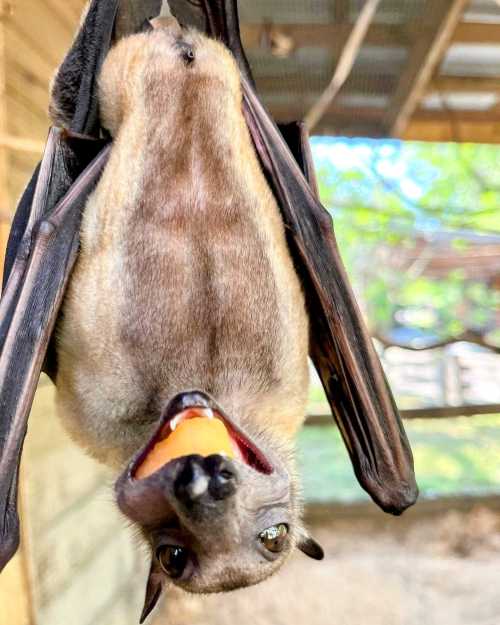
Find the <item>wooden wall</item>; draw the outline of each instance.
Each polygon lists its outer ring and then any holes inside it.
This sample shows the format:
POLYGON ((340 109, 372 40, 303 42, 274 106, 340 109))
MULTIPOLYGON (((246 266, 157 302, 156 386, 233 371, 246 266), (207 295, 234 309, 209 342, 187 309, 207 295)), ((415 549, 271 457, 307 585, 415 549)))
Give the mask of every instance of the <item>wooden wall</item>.
POLYGON ((2 215, 4 219, 12 213, 15 204, 41 154, 41 147, 46 138, 48 126, 48 90, 50 81, 71 41, 85 1, 81 0, 0 0, 0 59, 2 68, 0 80, 0 88, 3 93, 0 125, 2 136, 0 143, 4 164, 2 180, 2 215))

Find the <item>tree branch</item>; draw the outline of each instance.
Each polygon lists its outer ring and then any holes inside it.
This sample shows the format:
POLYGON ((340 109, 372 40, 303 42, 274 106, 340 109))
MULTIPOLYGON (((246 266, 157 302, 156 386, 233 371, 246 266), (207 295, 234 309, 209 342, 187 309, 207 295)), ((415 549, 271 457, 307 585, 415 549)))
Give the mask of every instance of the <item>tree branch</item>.
POLYGON ((459 342, 468 342, 485 348, 497 354, 500 354, 500 346, 491 343, 485 339, 483 335, 471 329, 466 329, 463 333, 454 337, 449 337, 441 341, 438 341, 427 345, 419 346, 394 341, 376 331, 372 333, 372 337, 381 343, 384 348, 395 347, 417 352, 434 349, 443 348, 449 345, 459 342))

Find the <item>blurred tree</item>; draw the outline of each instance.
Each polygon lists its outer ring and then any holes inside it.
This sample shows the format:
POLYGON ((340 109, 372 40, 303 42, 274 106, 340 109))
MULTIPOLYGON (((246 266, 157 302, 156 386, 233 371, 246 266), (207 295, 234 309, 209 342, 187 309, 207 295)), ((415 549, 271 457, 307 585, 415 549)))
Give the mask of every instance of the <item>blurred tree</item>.
POLYGON ((500 291, 490 287, 491 276, 487 279, 476 270, 475 275, 460 268, 460 257, 473 247, 489 243, 500 252, 500 148, 486 145, 410 143, 395 141, 358 140, 314 138, 313 146, 322 200, 333 215, 338 242, 355 287, 362 299, 369 322, 376 333, 397 335, 397 329, 412 328, 415 336, 439 339, 472 330, 500 344, 497 312, 500 308, 500 291), (428 270, 434 258, 445 251, 456 255, 457 263, 444 275, 437 277, 428 270))

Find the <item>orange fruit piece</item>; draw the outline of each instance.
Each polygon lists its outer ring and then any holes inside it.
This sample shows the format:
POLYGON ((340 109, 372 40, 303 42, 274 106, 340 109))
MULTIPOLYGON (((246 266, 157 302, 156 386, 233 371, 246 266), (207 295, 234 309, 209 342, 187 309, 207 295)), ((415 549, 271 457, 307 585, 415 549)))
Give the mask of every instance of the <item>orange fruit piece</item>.
POLYGON ((148 477, 169 462, 174 459, 193 454, 204 456, 215 454, 222 454, 231 458, 235 456, 232 440, 226 427, 220 419, 203 417, 196 417, 183 420, 167 438, 156 443, 136 471, 136 478, 141 479, 148 477))

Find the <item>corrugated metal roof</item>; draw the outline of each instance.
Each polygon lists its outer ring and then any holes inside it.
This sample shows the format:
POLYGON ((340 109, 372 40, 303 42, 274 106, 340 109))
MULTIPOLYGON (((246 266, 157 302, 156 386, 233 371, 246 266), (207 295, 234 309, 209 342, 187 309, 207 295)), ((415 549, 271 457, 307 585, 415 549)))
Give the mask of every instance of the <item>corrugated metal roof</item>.
MULTIPOLYGON (((280 120, 302 117, 330 81, 347 35, 363 5, 363 0, 239 0, 241 23, 253 27, 253 45, 246 49, 256 78, 257 85, 265 102, 280 120), (285 50, 277 50, 275 44, 276 33, 285 38, 285 50)), ((428 0, 382 0, 364 44, 359 52, 352 71, 331 109, 321 129, 358 134, 358 130, 377 136, 388 132, 389 128, 384 126, 383 109, 393 106, 399 85, 414 62, 414 53, 433 26, 434 11, 439 12, 439 5, 428 0)), ((483 84, 478 94, 470 84, 467 90, 458 82, 455 91, 448 84, 445 93, 431 87, 421 97, 421 110, 428 114, 433 111, 440 112, 442 121, 445 111, 466 112, 470 116, 477 112, 495 111, 499 105, 497 95, 500 91, 500 5, 494 0, 472 0, 462 16, 462 31, 445 54, 437 76, 455 78, 499 78, 498 90, 493 84, 490 90, 483 84), (488 27, 487 43, 481 43, 481 25, 488 27), (497 45, 492 29, 499 24, 497 45)))
POLYGON ((455 44, 450 47, 441 66, 441 74, 452 76, 496 76, 500 77, 500 41, 499 45, 483 44, 474 45, 472 44, 455 44))
POLYGON ((464 12, 463 21, 481 23, 500 23, 500 5, 494 0, 472 0, 469 5, 469 8, 464 12))

